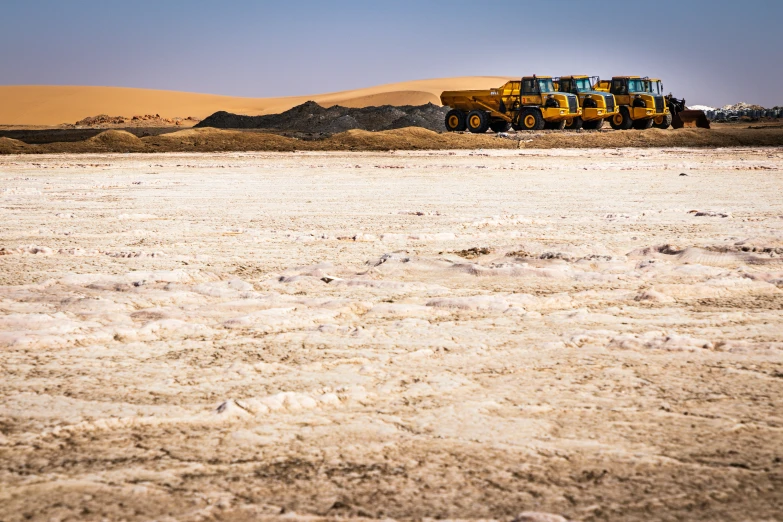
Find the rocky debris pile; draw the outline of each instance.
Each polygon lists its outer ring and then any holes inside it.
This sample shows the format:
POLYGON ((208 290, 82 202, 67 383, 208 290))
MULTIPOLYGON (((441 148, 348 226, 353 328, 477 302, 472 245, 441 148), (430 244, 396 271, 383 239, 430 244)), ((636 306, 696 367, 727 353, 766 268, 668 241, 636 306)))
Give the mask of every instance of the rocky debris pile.
POLYGON ((722 110, 730 111, 749 110, 763 110, 764 107, 754 104, 749 104, 745 102, 741 102, 731 105, 726 105, 722 107, 722 110))
POLYGON ((64 124, 63 126, 69 128, 106 128, 129 127, 158 127, 179 126, 184 125, 189 126, 201 120, 191 116, 184 118, 168 118, 162 117, 158 114, 135 115, 131 117, 117 116, 111 116, 104 114, 87 117, 78 121, 74 124, 64 124))
POLYGON ((121 116, 111 116, 104 114, 99 115, 85 118, 76 122, 75 125, 78 126, 91 126, 102 125, 121 124, 125 123, 126 119, 121 116))
POLYGON ((336 105, 326 109, 312 100, 279 114, 256 116, 244 116, 221 111, 213 114, 195 126, 228 129, 264 129, 293 132, 326 134, 330 135, 351 130, 383 131, 411 127, 419 127, 438 132, 445 130, 444 121, 446 112, 450 109, 431 104, 416 106, 383 106, 359 108, 349 108, 336 105))
POLYGON ((740 102, 735 104, 727 105, 719 109, 712 108, 708 107, 703 109, 698 106, 688 107, 692 109, 703 110, 709 120, 720 122, 745 120, 743 121, 757 121, 761 119, 774 119, 783 118, 783 107, 777 106, 770 108, 765 108, 759 105, 744 103, 746 102, 740 102))

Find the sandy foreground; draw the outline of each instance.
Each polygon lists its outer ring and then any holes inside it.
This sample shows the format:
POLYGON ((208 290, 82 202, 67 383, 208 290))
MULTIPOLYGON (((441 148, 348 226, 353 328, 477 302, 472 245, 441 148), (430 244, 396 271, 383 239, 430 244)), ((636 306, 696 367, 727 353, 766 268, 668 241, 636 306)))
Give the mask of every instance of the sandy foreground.
POLYGON ((0 86, 0 125, 56 125, 75 122, 85 117, 101 114, 130 117, 134 115, 157 114, 166 118, 194 117, 202 119, 217 111, 225 111, 249 115, 280 113, 311 99, 326 107, 338 104, 347 107, 361 107, 385 105, 420 105, 428 103, 440 104, 441 91, 452 89, 486 89, 502 85, 510 78, 490 76, 445 78, 408 81, 332 93, 262 98, 239 97, 172 91, 120 87, 24 85, 14 86, 0 86))
POLYGON ((523 511, 547 512, 578 520, 781 520, 783 495, 783 148, 701 150, 661 149, 456 151, 376 153, 335 152, 4 156, 0 160, 0 453, 0 520, 267 520, 315 515, 327 517, 508 519, 523 511))

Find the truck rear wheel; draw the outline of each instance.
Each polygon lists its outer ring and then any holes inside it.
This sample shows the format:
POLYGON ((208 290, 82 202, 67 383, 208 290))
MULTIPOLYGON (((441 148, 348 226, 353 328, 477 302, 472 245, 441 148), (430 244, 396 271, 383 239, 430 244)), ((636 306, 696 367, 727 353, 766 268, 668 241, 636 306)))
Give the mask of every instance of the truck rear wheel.
POLYGON ((669 128, 671 126, 673 118, 671 113, 662 115, 655 118, 653 124, 656 128, 665 129, 669 128))
POLYGON ((633 128, 639 130, 645 130, 650 128, 653 124, 653 119, 651 118, 649 119, 635 120, 633 123, 633 128))
POLYGON ((489 118, 486 112, 482 110, 474 110, 467 114, 467 127, 470 132, 475 133, 485 133, 489 127, 489 118))
POLYGON ((531 108, 522 110, 519 116, 519 125, 521 130, 543 130, 546 123, 539 109, 531 108))
POLYGON ((448 132, 466 131, 466 117, 464 112, 458 109, 452 109, 446 114, 445 119, 445 125, 448 132))
POLYGON ((504 120, 495 121, 490 123, 490 129, 494 132, 499 133, 508 131, 510 127, 510 123, 504 120))
POLYGON ((628 108, 623 106, 619 110, 611 119, 610 122, 611 127, 616 130, 627 130, 631 128, 633 121, 630 116, 628 108))
POLYGON ((560 120, 562 121, 554 122, 546 122, 544 128, 550 130, 561 130, 565 129, 566 125, 566 121, 564 120, 560 120))
POLYGON ((581 117, 578 116, 571 119, 565 121, 565 130, 578 130, 586 126, 588 122, 584 122, 581 117))
POLYGON ((583 123, 583 128, 587 130, 598 130, 602 128, 605 120, 603 119, 599 119, 597 120, 587 121, 583 123))

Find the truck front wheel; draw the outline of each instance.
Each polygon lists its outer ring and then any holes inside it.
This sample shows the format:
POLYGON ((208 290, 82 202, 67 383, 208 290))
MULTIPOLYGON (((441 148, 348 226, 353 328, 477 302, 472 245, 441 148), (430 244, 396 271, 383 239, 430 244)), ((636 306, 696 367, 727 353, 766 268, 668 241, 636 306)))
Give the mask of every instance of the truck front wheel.
POLYGON ((464 112, 458 109, 451 109, 446 115, 445 120, 445 124, 447 131, 452 132, 460 132, 466 130, 466 117, 464 112))
POLYGON ((665 129, 669 128, 671 126, 673 117, 671 113, 659 116, 654 119, 654 124, 653 124, 656 128, 665 129))
POLYGON ((475 133, 485 133, 489 128, 489 118, 486 112, 482 110, 475 110, 468 113, 467 120, 467 127, 470 132, 475 133))
POLYGON ((619 111, 611 118, 610 123, 611 127, 616 130, 626 130, 630 129, 633 124, 633 120, 631 119, 629 111, 627 107, 620 107, 619 111))
POLYGON ((529 108, 521 111, 519 118, 519 125, 522 130, 543 130, 546 123, 539 109, 529 108))
POLYGON ((570 130, 578 130, 583 128, 584 124, 583 119, 578 116, 571 119, 565 121, 565 129, 570 130))

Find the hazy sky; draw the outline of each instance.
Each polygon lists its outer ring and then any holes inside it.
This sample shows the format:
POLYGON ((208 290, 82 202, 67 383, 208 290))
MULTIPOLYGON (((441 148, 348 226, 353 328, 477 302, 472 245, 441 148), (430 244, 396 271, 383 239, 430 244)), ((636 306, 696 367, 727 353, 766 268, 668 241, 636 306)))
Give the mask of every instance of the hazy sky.
POLYGON ((783 105, 783 0, 693 0, 587 1, 567 0, 487 2, 464 0, 264 1, 134 0, 0 0, 0 84, 112 85, 259 97, 322 93, 415 79, 469 75, 580 74, 600 75, 635 74, 663 77, 665 89, 693 104, 720 105, 742 101, 770 106, 783 105))

